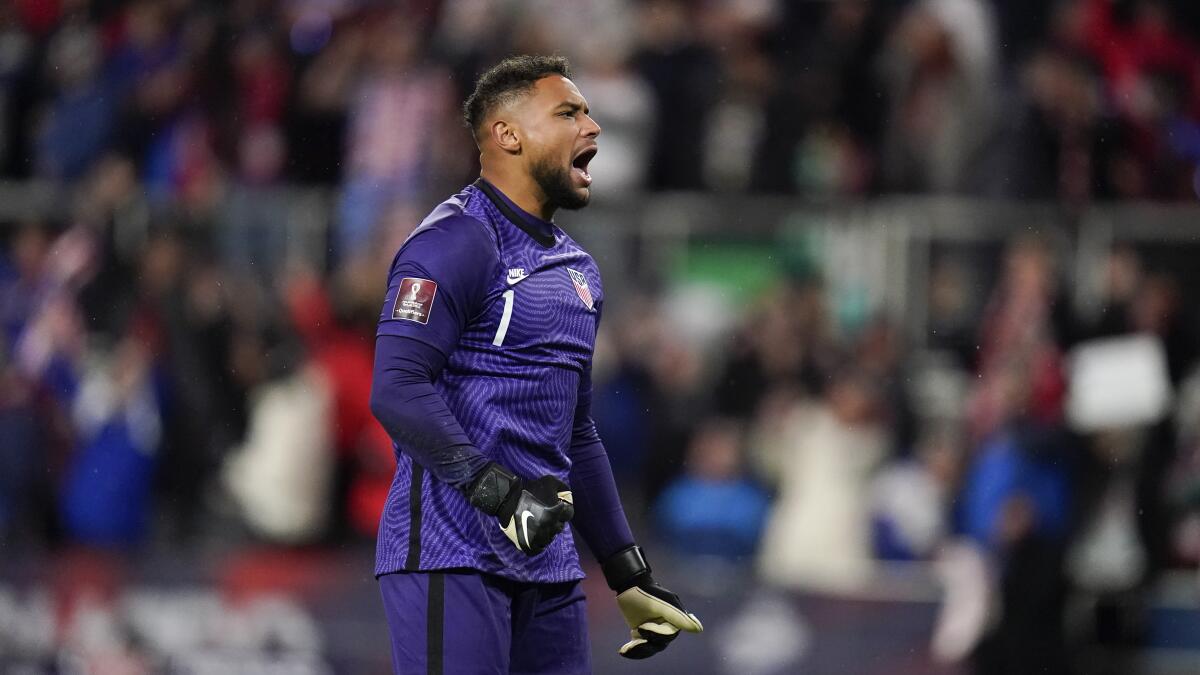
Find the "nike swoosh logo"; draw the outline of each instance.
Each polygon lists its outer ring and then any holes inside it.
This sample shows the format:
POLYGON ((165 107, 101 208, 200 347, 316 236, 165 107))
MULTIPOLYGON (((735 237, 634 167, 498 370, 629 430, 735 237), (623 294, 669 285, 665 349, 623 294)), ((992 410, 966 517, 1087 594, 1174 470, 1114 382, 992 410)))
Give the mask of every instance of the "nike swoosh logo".
POLYGON ((528 530, 528 520, 534 516, 528 509, 522 512, 522 528, 525 540, 526 549, 531 548, 528 530))
POLYGON ((515 284, 523 280, 530 275, 526 274, 516 276, 510 274, 506 279, 506 282, 510 285, 515 284))

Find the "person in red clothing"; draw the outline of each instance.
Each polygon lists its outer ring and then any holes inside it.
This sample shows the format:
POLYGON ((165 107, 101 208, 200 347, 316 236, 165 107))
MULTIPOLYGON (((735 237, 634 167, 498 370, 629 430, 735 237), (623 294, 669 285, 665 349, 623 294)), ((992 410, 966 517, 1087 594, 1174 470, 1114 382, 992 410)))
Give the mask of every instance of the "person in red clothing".
POLYGON ((1144 77, 1151 72, 1174 72, 1187 83, 1187 107, 1193 116, 1200 115, 1200 52, 1195 43, 1173 28, 1171 8, 1159 0, 1147 0, 1137 3, 1128 22, 1118 20, 1113 0, 1086 0, 1083 12, 1085 48, 1098 62, 1113 91, 1114 102, 1124 114, 1138 114, 1137 109, 1144 97, 1139 89, 1145 85, 1144 77))
POLYGON ((374 420, 369 407, 373 361, 374 289, 365 289, 358 281, 360 275, 372 274, 372 265, 354 262, 343 266, 335 275, 331 286, 325 286, 312 270, 298 269, 291 276, 284 293, 291 322, 303 340, 311 359, 326 375, 333 394, 333 429, 338 468, 338 510, 355 533, 374 538, 395 467, 390 437, 374 420), (359 296, 364 294, 370 298, 365 307, 365 328, 356 321, 359 296))

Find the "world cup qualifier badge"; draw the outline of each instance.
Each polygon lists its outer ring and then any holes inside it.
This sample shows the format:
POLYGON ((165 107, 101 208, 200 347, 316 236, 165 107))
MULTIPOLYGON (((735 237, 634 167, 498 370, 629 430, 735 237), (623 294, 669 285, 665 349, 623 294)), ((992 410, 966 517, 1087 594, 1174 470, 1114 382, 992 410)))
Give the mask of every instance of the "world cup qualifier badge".
POLYGON ((396 298, 392 314, 392 318, 412 321, 423 324, 427 324, 437 290, 437 283, 431 280, 416 278, 404 278, 401 282, 396 298))
POLYGON ((579 297, 590 311, 594 308, 594 301, 586 278, 581 272, 568 268, 567 270, 579 297))

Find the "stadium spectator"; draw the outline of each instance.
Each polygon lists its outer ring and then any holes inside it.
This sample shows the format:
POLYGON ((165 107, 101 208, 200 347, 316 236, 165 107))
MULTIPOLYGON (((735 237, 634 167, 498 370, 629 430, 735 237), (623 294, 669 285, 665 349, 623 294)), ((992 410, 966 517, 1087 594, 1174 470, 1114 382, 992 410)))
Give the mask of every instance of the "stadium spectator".
POLYGON ((74 180, 82 176, 111 141, 118 99, 117 93, 103 73, 101 37, 98 30, 80 17, 74 17, 57 31, 49 46, 50 53, 45 67, 47 79, 54 84, 55 96, 53 102, 49 104, 40 123, 37 164, 42 175, 62 180, 74 180))
POLYGON ((649 166, 649 144, 654 132, 653 124, 656 114, 653 94, 647 83, 632 70, 628 62, 630 45, 611 33, 599 32, 581 46, 577 79, 582 90, 590 92, 590 103, 596 110, 604 130, 607 151, 595 159, 596 164, 589 167, 605 177, 605 184, 613 191, 643 190, 646 186, 646 176, 649 166))
POLYGON ((425 58, 424 28, 404 11, 394 11, 384 15, 366 29, 365 59, 362 65, 362 76, 349 108, 345 188, 336 242, 339 255, 352 256, 374 246, 373 232, 381 216, 396 202, 422 195, 447 178, 457 176, 453 157, 460 156, 464 141, 458 125, 449 73, 440 65, 425 58))
POLYGON ((1030 401, 1021 400, 1021 413, 1041 422, 1055 423, 1061 420, 1065 384, 1062 368, 1062 350, 1071 337, 1070 316, 1060 293, 1053 265, 1052 253, 1037 239, 1023 239, 1014 242, 1005 260, 1004 275, 997 285, 985 311, 976 339, 978 348, 977 384, 970 405, 970 430, 976 440, 986 438, 1012 415, 1012 386, 1032 388, 1030 401), (1019 368, 1027 369, 1026 373, 1013 372, 1019 368))
POLYGON ((887 3, 852 0, 824 5, 813 3, 782 3, 781 14, 766 42, 776 84, 769 88, 765 105, 761 145, 756 155, 752 190, 840 195, 865 193, 877 187, 879 169, 876 155, 887 105, 877 63, 886 27, 895 10, 887 3), (823 96, 811 96, 812 91, 823 91, 823 96))
POLYGON ((879 402, 876 384, 854 372, 842 372, 830 382, 827 394, 818 401, 780 401, 774 409, 766 408, 757 438, 752 441, 759 469, 778 486, 778 495, 770 514, 758 558, 760 572, 765 581, 782 586, 834 592, 854 591, 867 581, 872 569, 871 527, 868 494, 871 474, 887 453, 885 430, 878 420, 879 402))
POLYGON ((963 452, 954 429, 938 428, 925 433, 909 457, 885 464, 872 479, 871 502, 874 552, 881 560, 931 560, 950 534, 952 522, 952 498, 956 495, 963 452))
POLYGON ((666 487, 653 508, 656 522, 667 543, 678 552, 689 555, 710 555, 734 560, 750 556, 756 549, 768 507, 767 494, 743 474, 742 431, 735 422, 714 420, 700 426, 690 444, 684 474, 666 487))
POLYGON ((713 48, 704 42, 697 26, 697 17, 682 0, 653 0, 640 5, 637 24, 640 35, 639 48, 633 58, 634 67, 654 91, 656 117, 648 167, 650 189, 661 190, 699 189, 703 187, 704 147, 702 141, 706 136, 711 108, 719 93, 711 86, 718 76, 720 62, 713 48))
POLYGON ((833 329, 822 284, 815 277, 785 281, 764 294, 739 328, 717 381, 714 405, 722 414, 742 418, 752 417, 764 398, 778 390, 797 390, 810 394, 818 394, 837 356, 838 346, 832 333, 833 329))
POLYGON ((142 543, 150 532, 154 478, 162 435, 160 394, 155 386, 150 352, 134 330, 116 346, 110 363, 88 369, 72 408, 79 441, 67 468, 61 501, 61 509, 66 536, 72 541, 103 546, 130 546, 142 543))
POLYGON ((997 60, 994 23, 990 6, 979 0, 930 0, 909 5, 899 20, 880 59, 891 106, 880 158, 885 188, 894 191, 962 192, 971 187, 976 157, 993 131, 997 76, 997 60))
POLYGON ((312 543, 324 535, 331 516, 334 459, 332 419, 333 392, 323 373, 309 362, 296 360, 285 348, 277 348, 269 379, 252 390, 247 433, 243 443, 233 449, 222 469, 222 484, 236 505, 239 516, 252 533, 268 542, 288 544, 312 543))

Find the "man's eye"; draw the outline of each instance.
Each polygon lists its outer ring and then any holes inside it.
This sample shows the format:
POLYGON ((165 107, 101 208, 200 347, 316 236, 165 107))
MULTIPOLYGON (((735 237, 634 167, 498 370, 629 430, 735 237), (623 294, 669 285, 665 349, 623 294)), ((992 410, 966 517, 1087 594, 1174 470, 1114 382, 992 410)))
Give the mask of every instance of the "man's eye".
POLYGON ((564 111, 559 113, 560 118, 561 117, 572 118, 574 117, 574 112, 572 111, 564 111))

